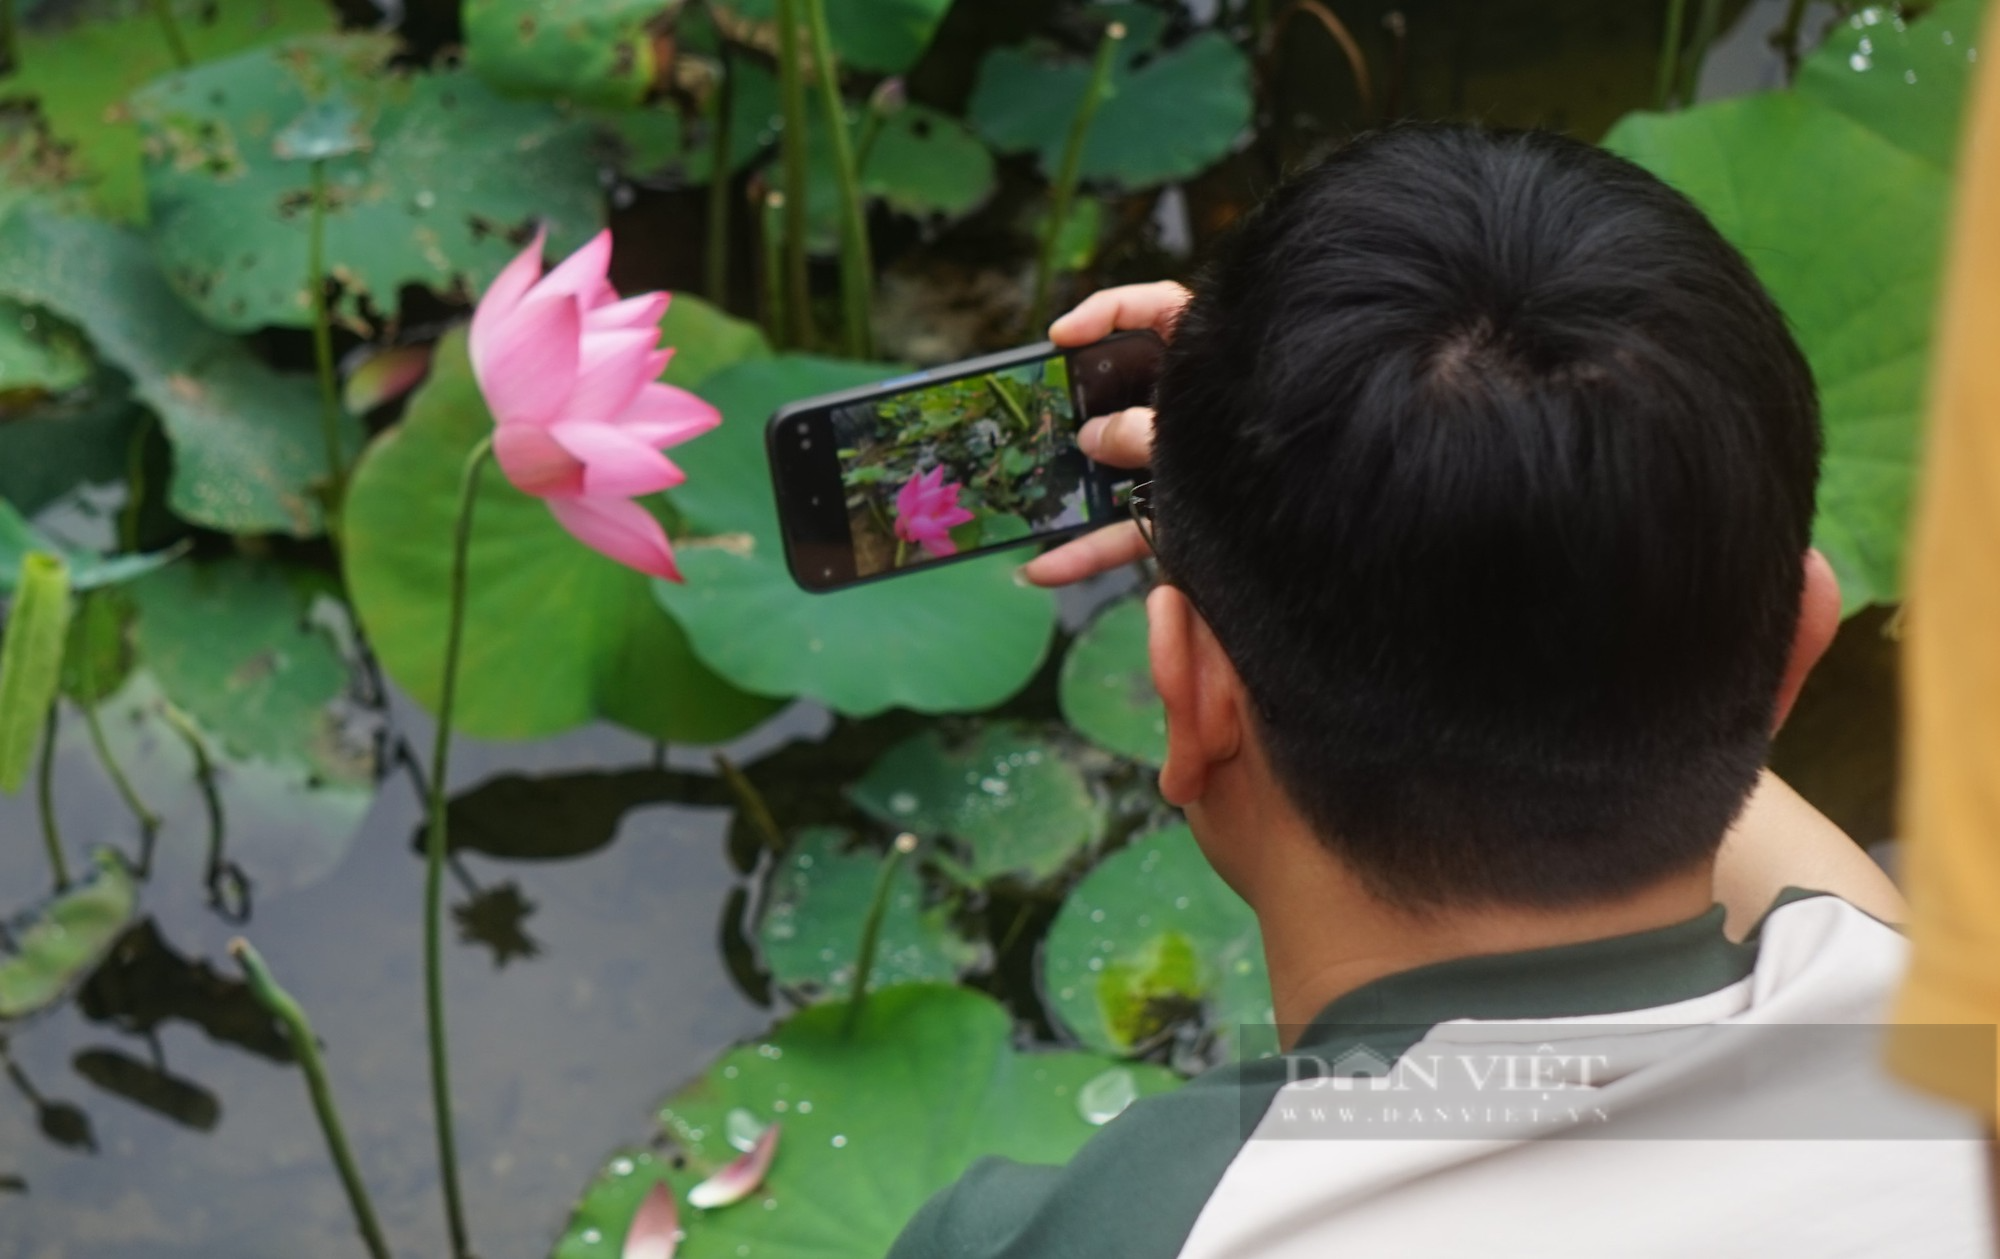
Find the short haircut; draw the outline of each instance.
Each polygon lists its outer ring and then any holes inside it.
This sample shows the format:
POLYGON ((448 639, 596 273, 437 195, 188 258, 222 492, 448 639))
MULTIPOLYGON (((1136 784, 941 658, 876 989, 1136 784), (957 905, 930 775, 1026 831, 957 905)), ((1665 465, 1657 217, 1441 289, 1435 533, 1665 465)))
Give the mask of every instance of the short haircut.
POLYGON ((1274 772, 1303 815, 1376 894, 1403 905, 1579 905, 1632 892, 1711 856, 1748 795, 1768 751, 1776 697, 1795 632, 1821 451, 1817 398, 1808 362, 1747 262, 1685 197, 1619 156, 1554 134, 1408 125, 1358 138, 1280 188, 1225 240, 1179 323, 1159 386, 1154 495, 1161 566, 1207 620, 1245 683, 1274 772))

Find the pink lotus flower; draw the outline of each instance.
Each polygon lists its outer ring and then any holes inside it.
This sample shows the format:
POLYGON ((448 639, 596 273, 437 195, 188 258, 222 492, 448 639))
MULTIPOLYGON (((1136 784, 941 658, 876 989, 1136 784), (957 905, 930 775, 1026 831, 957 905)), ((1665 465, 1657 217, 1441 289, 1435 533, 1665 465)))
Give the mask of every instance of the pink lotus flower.
POLYGON ((897 495, 895 531, 900 541, 920 543, 933 557, 945 557, 957 554, 957 548, 949 535, 949 529, 976 519, 974 514, 957 503, 962 486, 957 482, 943 482, 944 468, 940 465, 907 481, 897 495))
POLYGON ((545 499, 558 522, 585 544, 636 570, 677 581, 681 580, 665 530, 653 515, 631 499, 679 485, 685 474, 659 451, 707 432, 721 420, 715 408, 683 390, 657 382, 673 352, 658 347, 659 325, 671 298, 664 291, 621 300, 606 278, 613 244, 607 229, 543 276, 542 233, 496 277, 476 307, 470 328, 470 355, 479 387, 498 424, 493 449, 505 476, 521 491, 545 499))

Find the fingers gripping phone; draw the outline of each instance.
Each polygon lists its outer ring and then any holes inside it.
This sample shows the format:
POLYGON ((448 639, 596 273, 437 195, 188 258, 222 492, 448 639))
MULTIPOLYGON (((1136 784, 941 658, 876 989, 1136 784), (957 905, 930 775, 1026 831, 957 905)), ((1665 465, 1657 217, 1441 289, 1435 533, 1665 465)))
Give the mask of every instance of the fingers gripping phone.
POLYGON ((1105 467, 1085 458, 1075 442, 1084 419, 1150 403, 1165 345, 1152 332, 1129 332, 1066 351, 1046 343, 793 403, 772 416, 766 437, 787 561, 795 581, 807 591, 826 592, 1028 543, 1067 537, 1116 519, 1132 482, 1144 474, 1105 467))

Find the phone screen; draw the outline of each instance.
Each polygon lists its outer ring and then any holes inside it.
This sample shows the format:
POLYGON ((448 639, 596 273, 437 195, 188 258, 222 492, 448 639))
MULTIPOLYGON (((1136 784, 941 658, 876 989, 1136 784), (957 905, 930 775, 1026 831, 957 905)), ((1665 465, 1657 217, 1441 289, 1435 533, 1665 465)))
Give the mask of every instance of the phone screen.
POLYGON ((1149 337, 1120 337, 1067 353, 1044 347, 934 370, 918 381, 906 380, 789 408, 775 418, 770 439, 793 574, 809 589, 827 590, 1031 540, 1074 533, 1116 517, 1134 474, 1097 465, 1078 450, 1075 434, 1083 419, 1148 400, 1158 364, 1159 341, 1149 337))

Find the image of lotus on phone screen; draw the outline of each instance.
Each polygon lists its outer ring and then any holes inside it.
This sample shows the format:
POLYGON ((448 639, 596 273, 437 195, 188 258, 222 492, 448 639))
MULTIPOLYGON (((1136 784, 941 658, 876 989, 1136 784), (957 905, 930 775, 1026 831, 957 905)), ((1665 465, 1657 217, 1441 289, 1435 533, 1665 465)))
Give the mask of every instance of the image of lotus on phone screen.
POLYGON ((793 403, 774 416, 767 436, 787 554, 795 578, 807 589, 825 591, 1021 544, 1067 536, 1116 518, 1135 474, 1096 465, 1082 454, 1075 439, 1082 420, 1149 400, 1162 346, 1151 334, 1125 334, 1067 352, 1045 345, 951 365, 880 385, 793 403))

